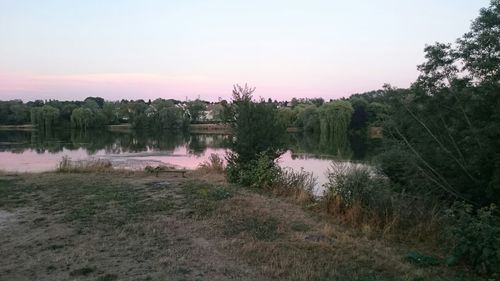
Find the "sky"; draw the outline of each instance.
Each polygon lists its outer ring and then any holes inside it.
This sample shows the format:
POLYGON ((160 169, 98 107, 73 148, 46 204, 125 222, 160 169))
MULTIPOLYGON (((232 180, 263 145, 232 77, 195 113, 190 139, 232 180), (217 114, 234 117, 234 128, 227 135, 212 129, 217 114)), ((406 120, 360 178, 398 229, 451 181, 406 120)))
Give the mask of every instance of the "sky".
POLYGON ((0 0, 0 100, 19 99, 27 100, 42 99, 79 100, 89 96, 99 96, 108 100, 170 98, 183 100, 199 98, 214 101, 231 97, 232 84, 248 84, 257 88, 254 96, 283 100, 299 97, 320 97, 331 99, 380 88, 385 82, 397 87, 407 87, 419 76, 416 66, 424 61, 424 46, 436 42, 453 42, 469 29, 471 21, 477 17, 479 9, 488 5, 489 0, 360 0, 356 1, 324 0, 255 0, 251 1, 233 0, 106 0, 0 0))

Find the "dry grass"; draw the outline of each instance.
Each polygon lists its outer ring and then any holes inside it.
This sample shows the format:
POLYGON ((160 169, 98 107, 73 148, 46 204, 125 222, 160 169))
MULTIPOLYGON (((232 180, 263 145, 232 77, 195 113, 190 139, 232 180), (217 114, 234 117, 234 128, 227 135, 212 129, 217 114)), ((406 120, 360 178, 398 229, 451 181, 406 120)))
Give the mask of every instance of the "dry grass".
POLYGON ((332 224, 328 223, 327 223, 322 227, 321 232, 321 233, 327 237, 334 237, 335 233, 337 232, 335 228, 332 224))
MULTIPOLYGON (((89 272, 88 280, 95 280, 107 275, 117 276, 118 280, 319 280, 412 280, 455 280, 455 269, 440 265, 422 268, 403 259, 410 249, 403 244, 384 239, 368 224, 362 223, 356 228, 346 227, 330 214, 312 211, 297 204, 295 200, 286 200, 229 185, 207 182, 206 177, 197 178, 193 172, 188 178, 168 177, 157 178, 141 171, 127 176, 118 172, 92 174, 46 173, 38 175, 18 175, 16 181, 7 179, 3 187, 5 205, 25 213, 23 218, 26 222, 4 230, 7 239, 0 252, 0 273, 5 280, 30 280, 26 272, 34 274, 44 280, 69 280, 71 272, 76 272, 83 267, 96 268, 95 272, 89 272)), ((475 280, 464 274, 464 280, 475 280)))
MULTIPOLYGON (((371 228, 367 223, 356 228, 345 227, 330 215, 323 217, 319 221, 315 219, 316 213, 307 213, 297 208, 296 204, 284 202, 276 198, 271 198, 261 195, 243 192, 243 193, 226 201, 216 209, 211 220, 216 225, 222 221, 227 223, 222 224, 224 228, 231 227, 227 222, 236 222, 235 226, 237 235, 230 235, 231 242, 225 245, 226 249, 235 255, 243 258, 252 265, 257 266, 267 275, 278 280, 454 280, 447 267, 420 268, 407 262, 403 258, 408 250, 403 247, 390 243, 376 234, 369 238, 373 233, 371 228), (272 232, 272 241, 259 238, 249 225, 259 226, 257 222, 246 222, 240 219, 249 217, 259 218, 264 222, 271 220, 275 226, 276 233, 272 232), (308 225, 304 229, 301 225, 308 225)), ((270 229, 264 225, 260 231, 265 231, 270 229)))
POLYGON ((314 177, 312 173, 307 172, 303 170, 297 171, 290 169, 282 169, 280 177, 274 184, 271 189, 273 194, 277 196, 281 196, 291 198, 296 202, 300 204, 308 204, 314 202, 315 199, 313 194, 313 190, 316 185, 317 181, 316 177, 314 177))
POLYGON ((401 194, 392 191, 390 184, 387 180, 373 171, 361 165, 350 165, 342 163, 337 163, 331 166, 326 196, 320 199, 320 205, 325 212, 336 218, 338 222, 356 227, 362 231, 391 240, 404 241, 435 248, 439 246, 443 249, 443 239, 445 230, 443 226, 443 212, 437 201, 431 201, 423 197, 401 194))
POLYGON ((212 153, 209 157, 208 161, 204 161, 203 163, 199 164, 198 170, 202 171, 206 173, 212 172, 217 173, 224 173, 224 159, 217 154, 212 153))
POLYGON ((211 154, 208 161, 205 161, 199 165, 197 169, 189 173, 188 176, 190 178, 202 178, 208 182, 220 184, 226 184, 227 182, 226 176, 224 171, 225 167, 224 163, 224 159, 217 154, 211 154))
POLYGON ((72 161, 68 156, 64 156, 58 165, 56 171, 62 173, 80 173, 103 172, 108 172, 113 171, 113 167, 112 163, 108 160, 102 159, 84 160, 78 161, 72 161))

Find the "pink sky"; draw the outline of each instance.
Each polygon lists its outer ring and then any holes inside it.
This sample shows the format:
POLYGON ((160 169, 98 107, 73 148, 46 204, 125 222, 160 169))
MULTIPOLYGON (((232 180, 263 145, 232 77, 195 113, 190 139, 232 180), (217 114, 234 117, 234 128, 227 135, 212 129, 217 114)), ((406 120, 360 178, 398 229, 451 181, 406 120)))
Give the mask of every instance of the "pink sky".
POLYGON ((346 97, 354 93, 378 89, 385 83, 398 87, 408 87, 417 76, 416 66, 424 61, 424 46, 437 41, 452 42, 470 29, 470 21, 478 16, 478 10, 488 4, 489 0, 431 0, 409 1, 392 0, 326 1, 279 0, 229 1, 210 0, 204 1, 117 0, 99 1, 22 0, 18 1, 0 1, 0 100, 21 99, 25 100, 44 99, 81 100, 88 96, 99 96, 108 100, 170 98, 182 100, 200 98, 213 101, 231 96, 232 85, 246 83, 257 88, 254 96, 287 101, 293 97, 322 97, 326 99, 346 97))
MULTIPOLYGON (((137 99, 173 98, 181 100, 199 98, 212 101, 217 101, 219 97, 228 100, 231 96, 232 82, 219 79, 196 76, 167 76, 147 74, 99 74, 77 75, 58 75, 12 74, 0 72, 0 100, 19 99, 27 100, 44 99, 81 100, 88 96, 101 96, 108 100, 137 99)), ((336 98, 363 91, 380 88, 381 84, 377 81, 359 81, 355 84, 351 81, 338 82, 332 85, 297 81, 292 83, 278 80, 272 81, 258 81, 254 84, 250 81, 243 81, 239 84, 248 83, 253 86, 258 85, 254 96, 282 100, 288 100, 294 97, 322 97, 327 99, 336 98)), ((404 81, 400 84, 409 85, 410 81, 404 81)))

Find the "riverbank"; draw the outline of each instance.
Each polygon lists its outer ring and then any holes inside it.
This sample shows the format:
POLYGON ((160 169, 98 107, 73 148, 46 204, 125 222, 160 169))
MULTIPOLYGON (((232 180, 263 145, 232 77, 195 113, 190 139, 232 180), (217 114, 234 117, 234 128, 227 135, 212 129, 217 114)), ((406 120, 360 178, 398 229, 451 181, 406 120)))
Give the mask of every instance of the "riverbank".
POLYGON ((36 126, 31 124, 24 124, 22 125, 0 125, 0 130, 35 130, 36 128, 36 126))
POLYGON ((0 174, 0 230, 1 234, 0 273, 2 280, 182 280, 453 280, 458 274, 445 266, 425 266, 409 261, 405 258, 412 249, 404 245, 365 235, 362 230, 348 228, 336 222, 334 218, 324 216, 313 211, 314 206, 301 206, 285 198, 275 197, 264 192, 241 188, 227 184, 222 174, 198 171, 188 172, 185 178, 167 174, 157 177, 143 172, 121 171, 109 171, 97 173, 0 174))
MULTIPOLYGON (((232 134, 231 128, 228 124, 216 123, 207 123, 205 124, 189 124, 188 129, 189 132, 195 134, 219 134, 228 135, 232 134)), ((132 130, 131 124, 121 124, 119 125, 108 125, 108 129, 116 131, 125 131, 132 130)))
POLYGON ((188 128, 189 132, 195 134, 219 134, 228 135, 232 134, 232 130, 229 124, 215 123, 211 123, 209 124, 190 124, 188 128))

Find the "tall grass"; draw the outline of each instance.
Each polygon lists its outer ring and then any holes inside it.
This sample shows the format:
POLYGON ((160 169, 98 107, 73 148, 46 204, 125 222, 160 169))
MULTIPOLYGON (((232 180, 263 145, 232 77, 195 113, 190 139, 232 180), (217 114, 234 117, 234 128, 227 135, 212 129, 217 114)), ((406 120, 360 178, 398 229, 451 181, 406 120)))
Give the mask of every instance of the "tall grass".
POLYGON ((224 159, 220 156, 217 154, 212 153, 207 160, 202 163, 198 165, 198 170, 205 172, 225 173, 224 172, 224 159))
POLYGON ((72 161, 68 156, 64 156, 58 164, 56 171, 62 173, 79 173, 102 172, 108 172, 113 170, 112 164, 110 160, 102 159, 84 160, 76 161, 72 161))
POLYGON ((444 219, 442 209, 438 203, 423 196, 412 195, 393 191, 390 181, 378 172, 366 166, 347 163, 332 163, 328 173, 328 181, 325 185, 325 195, 321 198, 322 204, 328 213, 333 214, 343 222, 348 224, 362 226, 375 233, 381 234, 386 237, 401 238, 407 240, 410 236, 413 240, 424 241, 440 241, 443 234, 442 224, 444 219))
POLYGON ((289 168, 282 168, 277 180, 273 183, 272 190, 275 195, 286 196, 290 196, 294 198, 301 203, 309 203, 315 200, 314 195, 314 189, 317 183, 317 178, 311 173, 307 172, 302 169, 299 172, 289 168))

